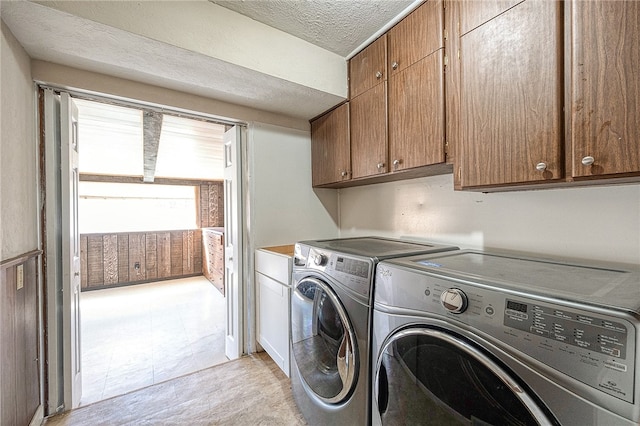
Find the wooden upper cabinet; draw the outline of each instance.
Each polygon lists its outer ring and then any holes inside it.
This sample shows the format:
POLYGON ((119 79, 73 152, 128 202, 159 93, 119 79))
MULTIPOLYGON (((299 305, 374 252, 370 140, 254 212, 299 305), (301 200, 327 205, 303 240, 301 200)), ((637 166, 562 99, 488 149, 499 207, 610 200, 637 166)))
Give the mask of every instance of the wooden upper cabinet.
POLYGON ((445 161, 444 140, 444 71, 443 67, 444 25, 444 3, 440 0, 428 0, 401 21, 388 32, 389 68, 388 122, 389 132, 389 171, 394 172, 441 163, 445 161))
POLYGON ((444 46, 443 33, 443 0, 428 0, 388 31, 387 37, 388 49, 388 68, 390 75, 396 74, 444 46))
POLYGON ((445 162, 444 141, 445 122, 444 117, 444 94, 443 55, 441 50, 428 56, 417 63, 403 70, 389 79, 389 167, 392 172, 445 162))
MULTIPOLYGON (((563 178, 563 149, 562 70, 562 11, 560 2, 542 1, 525 1, 460 38, 460 123, 462 154, 460 168, 462 187, 484 186, 545 181, 563 178)), ((468 14, 474 4, 482 9, 484 2, 473 1, 464 3, 468 14)))
POLYGON ((387 48, 387 36, 385 34, 352 58, 349 62, 349 76, 350 100, 386 80, 387 78, 386 60, 387 48))
POLYGON ((352 99, 349 103, 350 115, 351 154, 354 160, 352 164, 352 178, 358 178, 388 172, 387 159, 387 83, 385 82, 352 99))
POLYGON ((571 102, 571 156, 569 163, 575 178, 600 176, 640 172, 640 1, 572 1, 572 9, 571 102))
POLYGON ((334 183, 350 179, 350 154, 349 131, 349 107, 346 103, 312 121, 311 125, 312 171, 312 186, 318 186, 334 183))
POLYGON ((525 0, 466 0, 468 1, 459 1, 460 13, 460 33, 464 34, 478 27, 525 0))

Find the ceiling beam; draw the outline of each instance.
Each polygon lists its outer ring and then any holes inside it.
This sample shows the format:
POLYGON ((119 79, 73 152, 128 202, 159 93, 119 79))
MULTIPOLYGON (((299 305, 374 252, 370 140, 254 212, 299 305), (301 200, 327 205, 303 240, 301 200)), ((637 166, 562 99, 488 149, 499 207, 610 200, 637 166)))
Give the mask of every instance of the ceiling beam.
POLYGON ((157 159, 160 138, 162 126, 163 114, 161 113, 150 111, 144 111, 143 116, 143 147, 144 169, 143 182, 154 182, 157 159))

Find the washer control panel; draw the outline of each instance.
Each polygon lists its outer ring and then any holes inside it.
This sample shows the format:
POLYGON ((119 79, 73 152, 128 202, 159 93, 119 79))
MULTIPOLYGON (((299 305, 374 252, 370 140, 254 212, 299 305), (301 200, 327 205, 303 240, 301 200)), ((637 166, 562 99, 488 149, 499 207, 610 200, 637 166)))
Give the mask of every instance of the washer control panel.
POLYGON ((374 267, 372 260, 349 256, 329 251, 317 249, 312 247, 308 251, 304 257, 301 249, 297 255, 294 266, 303 266, 306 268, 318 271, 331 277, 343 285, 368 298, 369 297, 374 267))
POLYGON ((629 402, 633 402, 635 338, 634 326, 624 320, 540 302, 530 302, 523 299, 506 297, 503 317, 504 337, 511 345, 545 363, 595 388, 629 402))

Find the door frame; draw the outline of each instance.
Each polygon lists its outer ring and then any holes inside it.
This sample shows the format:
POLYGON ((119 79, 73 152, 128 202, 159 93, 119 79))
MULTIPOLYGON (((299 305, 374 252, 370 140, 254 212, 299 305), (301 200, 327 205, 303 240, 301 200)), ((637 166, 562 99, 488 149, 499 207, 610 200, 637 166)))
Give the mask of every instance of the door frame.
POLYGON ((238 198, 243 214, 236 239, 239 243, 243 261, 239 267, 245 278, 241 282, 237 313, 242 337, 239 342, 239 355, 241 356, 253 350, 247 338, 250 333, 248 329, 250 313, 246 302, 248 294, 252 294, 250 287, 253 281, 247 279, 249 268, 247 261, 250 257, 248 239, 249 218, 247 205, 249 198, 247 147, 247 123, 239 121, 232 121, 209 114, 142 101, 127 100, 111 95, 58 86, 36 81, 37 92, 43 94, 37 110, 38 134, 42 141, 41 145, 39 173, 41 177, 40 188, 40 196, 42 200, 41 221, 43 225, 41 231, 44 251, 42 256, 43 284, 43 293, 44 299, 42 304, 44 340, 44 370, 42 387, 44 394, 44 417, 72 409, 72 401, 65 401, 65 395, 70 395, 65 378, 65 368, 63 348, 63 316, 70 314, 62 311, 69 306, 63 306, 62 294, 62 236, 60 231, 61 219, 61 190, 58 172, 62 164, 61 152, 55 144, 50 143, 44 129, 53 129, 59 139, 60 125, 55 121, 60 114, 59 105, 47 105, 44 94, 48 90, 57 93, 68 93, 71 98, 78 98, 110 103, 137 108, 154 109, 165 112, 169 111, 188 118, 212 120, 226 125, 239 127, 241 153, 240 158, 241 182, 238 182, 238 198))

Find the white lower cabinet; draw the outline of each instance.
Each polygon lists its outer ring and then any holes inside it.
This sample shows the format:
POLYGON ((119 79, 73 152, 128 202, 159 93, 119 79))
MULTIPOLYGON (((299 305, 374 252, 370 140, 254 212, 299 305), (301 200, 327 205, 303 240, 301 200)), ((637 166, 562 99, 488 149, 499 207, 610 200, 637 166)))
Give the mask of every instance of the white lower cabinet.
POLYGON ((257 318, 258 342, 288 377, 290 373, 289 354, 290 306, 289 307, 291 270, 293 251, 293 246, 279 246, 258 249, 255 253, 255 272, 257 292, 257 318))

